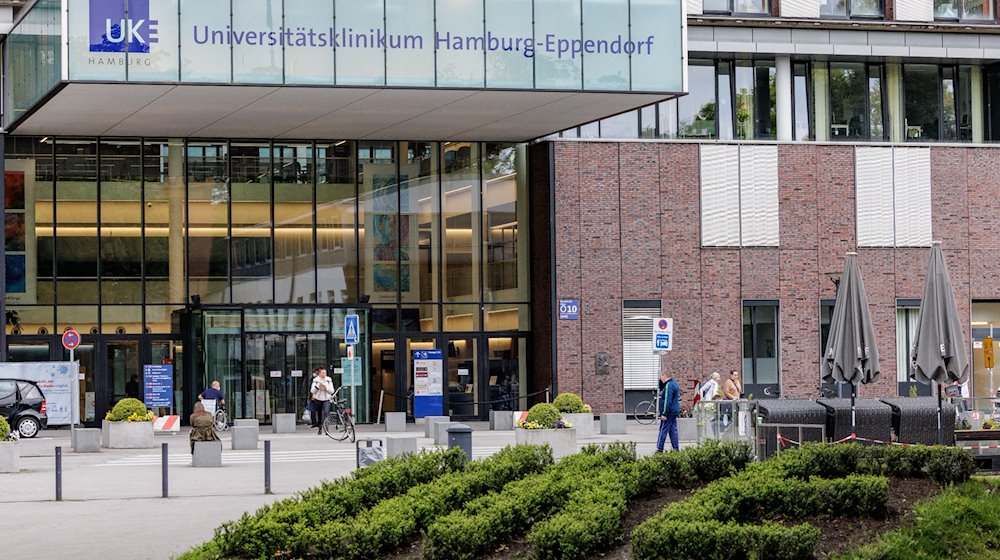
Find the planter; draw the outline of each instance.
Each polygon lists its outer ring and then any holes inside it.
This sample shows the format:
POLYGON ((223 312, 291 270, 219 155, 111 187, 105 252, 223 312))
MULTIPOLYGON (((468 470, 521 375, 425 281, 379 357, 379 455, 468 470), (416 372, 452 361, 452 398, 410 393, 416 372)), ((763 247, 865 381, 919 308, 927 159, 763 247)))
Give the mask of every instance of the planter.
POLYGON ((18 443, 14 442, 0 442, 0 473, 17 473, 20 469, 20 452, 18 443))
POLYGON ((118 449, 143 449, 155 447, 153 422, 114 422, 102 420, 101 446, 105 448, 118 449))
POLYGON ((530 430, 519 428, 515 428, 515 442, 519 445, 527 444, 534 445, 548 444, 552 451, 553 458, 557 459, 577 453, 577 437, 575 428, 530 430))
POLYGON ((578 439, 590 439, 595 437, 594 421, 594 417, 592 413, 563 413, 562 417, 573 425, 577 432, 578 439))

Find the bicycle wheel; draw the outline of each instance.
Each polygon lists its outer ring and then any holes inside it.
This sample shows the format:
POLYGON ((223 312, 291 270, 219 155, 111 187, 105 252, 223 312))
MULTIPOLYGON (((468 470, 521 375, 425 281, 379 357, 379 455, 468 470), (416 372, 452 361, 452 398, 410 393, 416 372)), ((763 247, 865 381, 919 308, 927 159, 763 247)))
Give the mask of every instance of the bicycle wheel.
POLYGON ((349 426, 343 417, 341 411, 333 411, 327 415, 323 422, 323 432, 329 437, 337 441, 344 441, 349 436, 353 437, 353 427, 349 426))
POLYGON ((223 410, 217 410, 214 416, 214 428, 219 431, 225 431, 229 429, 228 422, 228 418, 226 412, 223 410))
POLYGON ((355 443, 356 439, 355 429, 353 419, 349 413, 345 413, 344 418, 346 429, 349 434, 349 438, 351 443, 355 443))
POLYGON ((638 423, 646 425, 652 424, 656 418, 654 401, 642 401, 636 405, 634 412, 634 417, 638 423))

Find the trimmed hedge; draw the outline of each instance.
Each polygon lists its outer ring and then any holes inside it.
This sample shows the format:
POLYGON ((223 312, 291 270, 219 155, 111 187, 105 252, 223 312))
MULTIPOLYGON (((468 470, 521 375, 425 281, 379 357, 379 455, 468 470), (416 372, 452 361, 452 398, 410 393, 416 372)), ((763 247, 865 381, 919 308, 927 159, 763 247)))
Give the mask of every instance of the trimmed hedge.
POLYGON ((882 517, 888 513, 888 481, 883 475, 902 477, 929 477, 942 484, 966 481, 975 469, 971 456, 962 449, 920 446, 875 446, 814 444, 788 451, 766 462, 752 465, 743 473, 711 483, 689 499, 669 506, 637 527, 632 534, 634 556, 639 559, 712 559, 767 558, 782 559, 811 558, 819 531, 805 524, 789 528, 774 524, 754 525, 760 519, 800 519, 822 514, 841 516, 882 517))
POLYGON ((352 519, 339 520, 324 524, 313 530, 300 532, 291 552, 297 556, 310 556, 332 559, 365 559, 385 556, 413 540, 419 532, 439 518, 479 497, 498 490, 511 482, 544 470, 552 464, 551 452, 547 446, 519 446, 506 448, 488 459, 470 463, 464 471, 452 473, 412 488, 404 494, 379 502, 376 506, 352 519))
POLYGON ((0 416, 0 442, 4 442, 7 438, 10 433, 11 429, 9 424, 6 419, 2 416, 0 416))
POLYGON ((415 486, 435 479, 445 474, 461 470, 465 464, 465 455, 459 448, 445 451, 407 455, 390 458, 363 469, 356 470, 352 475, 333 482, 324 482, 319 486, 261 508, 252 514, 244 514, 239 520, 226 522, 216 529, 214 539, 180 557, 181 559, 218 558, 271 558, 280 551, 289 550, 298 539, 298 534, 332 520, 355 516, 383 500, 405 492, 415 486))

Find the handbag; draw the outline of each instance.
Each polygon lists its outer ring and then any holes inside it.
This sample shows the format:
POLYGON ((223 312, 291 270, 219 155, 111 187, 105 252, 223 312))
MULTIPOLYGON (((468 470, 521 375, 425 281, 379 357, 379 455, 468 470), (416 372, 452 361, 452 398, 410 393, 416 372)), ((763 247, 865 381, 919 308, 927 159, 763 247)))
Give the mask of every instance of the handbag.
POLYGON ((310 409, 307 405, 307 407, 303 412, 301 416, 301 420, 304 422, 310 422, 311 420, 311 416, 310 409))

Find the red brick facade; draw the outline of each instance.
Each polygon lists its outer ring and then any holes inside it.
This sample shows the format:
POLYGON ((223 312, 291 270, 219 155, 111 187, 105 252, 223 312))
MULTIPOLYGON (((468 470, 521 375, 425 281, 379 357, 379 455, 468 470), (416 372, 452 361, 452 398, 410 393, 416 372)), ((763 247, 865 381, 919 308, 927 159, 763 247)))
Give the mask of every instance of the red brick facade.
MULTIPOLYGON (((896 394, 896 299, 921 298, 928 248, 858 249, 856 243, 853 145, 787 144, 778 147, 780 248, 701 248, 700 237, 699 145, 686 143, 560 141, 553 144, 550 164, 554 209, 554 278, 534 277, 561 298, 580 298, 582 311, 579 321, 554 320, 555 356, 550 356, 551 340, 535 345, 536 363, 556 364, 558 390, 577 392, 598 411, 622 411, 623 401, 621 317, 623 300, 661 300, 664 315, 675 318, 675 348, 663 361, 686 388, 692 379, 741 366, 742 301, 763 299, 780 301, 781 394, 787 397, 816 397, 819 383, 819 301, 835 299, 835 287, 825 273, 842 271, 845 252, 857 250, 878 339, 882 373, 881 380, 858 391, 865 396, 896 394), (612 354, 612 374, 597 375, 594 355, 602 351, 612 354)), ((932 235, 942 241, 961 317, 970 317, 970 299, 1000 298, 1000 283, 994 280, 1000 261, 1000 148, 932 147, 932 235)))

